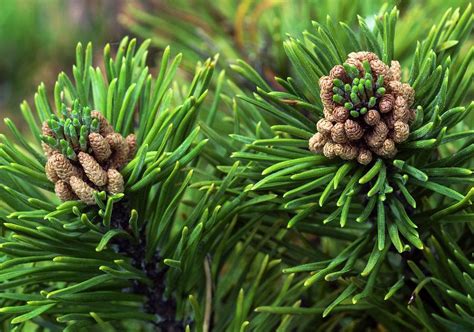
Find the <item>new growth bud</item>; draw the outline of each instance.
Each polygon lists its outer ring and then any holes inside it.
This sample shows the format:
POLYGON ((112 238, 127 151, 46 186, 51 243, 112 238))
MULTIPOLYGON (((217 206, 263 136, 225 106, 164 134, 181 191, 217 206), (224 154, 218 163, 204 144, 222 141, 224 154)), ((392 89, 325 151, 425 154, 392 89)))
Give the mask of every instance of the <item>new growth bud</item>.
POLYGON ((63 103, 60 110, 60 116, 52 115, 50 119, 43 123, 41 138, 45 154, 48 158, 45 168, 46 175, 51 182, 55 183, 55 193, 62 201, 79 199, 89 205, 97 204, 94 197, 95 192, 106 191, 110 194, 122 193, 124 189, 124 182, 119 170, 125 163, 133 158, 136 150, 136 140, 134 134, 129 134, 126 139, 116 132, 100 112, 92 111, 87 107, 83 108, 76 99, 69 110, 63 103))
POLYGON ((409 122, 415 118, 415 110, 410 108, 414 101, 414 91, 408 84, 400 82, 400 64, 396 61, 391 61, 391 68, 381 61, 374 53, 366 52, 351 53, 344 64, 335 66, 331 71, 329 76, 324 76, 319 80, 325 118, 319 121, 317 127, 318 133, 311 138, 309 144, 310 150, 318 153, 322 153, 329 158, 339 157, 345 160, 356 159, 359 163, 366 165, 370 163, 374 154, 386 158, 392 158, 397 152, 396 144, 403 142, 409 137, 409 122))

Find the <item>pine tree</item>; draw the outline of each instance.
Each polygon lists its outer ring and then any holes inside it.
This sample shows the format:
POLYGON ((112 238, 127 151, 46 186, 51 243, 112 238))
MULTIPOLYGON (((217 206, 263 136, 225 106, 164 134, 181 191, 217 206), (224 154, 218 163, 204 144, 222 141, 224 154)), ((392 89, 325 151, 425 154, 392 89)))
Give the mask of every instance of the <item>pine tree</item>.
MULTIPOLYGON (((72 78, 60 73, 49 102, 45 85, 39 86, 33 111, 25 101, 20 108, 29 132, 25 137, 10 119, 4 119, 10 133, 0 136, 0 297, 2 330, 9 331, 186 331, 348 331, 381 330, 471 331, 474 327, 472 240, 473 153, 472 108, 473 49, 471 32, 474 18, 470 7, 447 11, 432 29, 412 47, 400 42, 400 32, 419 27, 409 10, 400 21, 397 7, 383 7, 377 16, 354 16, 363 9, 373 14, 377 5, 361 8, 355 3, 351 10, 327 18, 328 10, 312 14, 310 5, 301 9, 319 20, 302 22, 292 38, 276 32, 274 25, 258 25, 254 28, 274 42, 284 38, 284 44, 272 44, 270 71, 286 78, 270 78, 247 49, 238 49, 224 32, 203 37, 219 43, 224 65, 214 78, 217 56, 196 64, 192 78, 175 76, 183 56, 172 57, 170 48, 164 48, 156 73, 147 66, 149 39, 138 45, 135 39, 124 38, 115 51, 109 44, 104 49, 102 67, 92 63, 92 46, 78 44, 72 78), (228 60, 239 57, 243 59, 226 68, 228 60)), ((194 23, 180 22, 177 17, 173 38, 153 40, 160 46, 175 42, 184 54, 186 70, 203 55, 189 51, 194 23)), ((141 13, 136 15, 149 23, 175 20, 167 14, 157 18, 141 13)), ((239 16, 237 2, 229 1, 226 14, 239 16)), ((210 23, 218 17, 214 7, 201 6, 201 14, 212 13, 210 23)), ((131 30, 146 33, 146 29, 137 25, 131 30)))

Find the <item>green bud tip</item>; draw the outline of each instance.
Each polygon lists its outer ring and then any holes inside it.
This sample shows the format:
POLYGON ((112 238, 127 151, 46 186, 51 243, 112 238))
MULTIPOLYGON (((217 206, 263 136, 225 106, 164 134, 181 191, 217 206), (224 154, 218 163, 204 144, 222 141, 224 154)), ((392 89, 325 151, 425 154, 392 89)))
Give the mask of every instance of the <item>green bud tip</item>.
POLYGON ((364 60, 362 64, 363 64, 364 69, 366 73, 367 74, 371 74, 372 72, 371 73, 371 68, 369 63, 368 60, 364 60))
MULTIPOLYGON (((343 85, 345 84, 341 81, 343 80, 338 79, 334 79, 333 82, 334 86, 341 87, 345 86, 343 85)), ((90 115, 90 111, 89 109, 89 113, 90 115)))
POLYGON ((75 151, 70 147, 68 147, 66 151, 66 154, 69 159, 71 159, 75 160, 77 157, 75 151))
POLYGON ((84 136, 88 135, 87 134, 87 132, 88 130, 86 125, 82 125, 80 129, 80 133, 81 137, 84 136))
POLYGON ((351 95, 350 96, 353 103, 356 104, 360 103, 360 100, 356 93, 351 93, 351 95))
POLYGON ((67 106, 63 103, 61 106, 61 114, 64 116, 62 117, 67 117, 68 115, 67 106))
POLYGON ((377 87, 382 87, 384 82, 384 78, 383 75, 380 75, 377 80, 377 87))
MULTIPOLYGON (((100 125, 98 120, 95 118, 94 118, 91 123, 91 131, 94 132, 98 132, 99 130, 100 125)), ((334 100, 334 96, 338 96, 336 95, 334 95, 333 98, 334 100)))
POLYGON ((381 87, 377 89, 377 94, 382 96, 383 95, 384 95, 386 91, 384 87, 381 87))
POLYGON ((376 98, 374 97, 370 97, 368 105, 370 109, 371 108, 374 107, 376 103, 376 98))
POLYGON ((358 84, 360 79, 358 78, 354 78, 352 83, 354 84, 352 85, 357 85, 358 84))
POLYGON ((333 97, 333 101, 340 104, 341 103, 343 102, 343 97, 337 94, 334 94, 333 97))
POLYGON ((344 105, 344 107, 348 110, 354 109, 353 108, 353 104, 349 102, 346 102, 344 105))
POLYGON ((77 132, 75 127, 74 125, 70 125, 69 128, 69 132, 73 138, 74 137, 77 136, 77 132))
POLYGON ((368 109, 365 107, 364 107, 360 110, 360 114, 362 114, 362 115, 367 113, 368 109))
POLYGON ((349 91, 350 93, 352 89, 350 84, 345 84, 344 86, 344 90, 349 93, 349 91))
POLYGON ((360 113, 354 110, 352 110, 351 112, 350 110, 350 115, 353 117, 359 117, 360 114, 358 114, 360 113))

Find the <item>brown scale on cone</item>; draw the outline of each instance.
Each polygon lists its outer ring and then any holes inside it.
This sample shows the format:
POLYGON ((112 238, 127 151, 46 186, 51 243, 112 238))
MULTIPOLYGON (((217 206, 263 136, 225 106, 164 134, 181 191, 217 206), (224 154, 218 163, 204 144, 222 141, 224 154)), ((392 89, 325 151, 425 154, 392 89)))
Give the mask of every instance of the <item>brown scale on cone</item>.
POLYGON ((107 172, 108 179, 107 190, 109 193, 113 194, 122 193, 124 189, 124 182, 123 178, 120 173, 116 170, 112 168, 110 168, 107 172))
MULTIPOLYGON (((84 118, 79 118, 81 122, 77 132, 77 140, 72 137, 69 131, 57 132, 64 129, 55 125, 63 120, 56 116, 51 128, 47 121, 42 125, 43 143, 43 150, 48 159, 45 166, 45 172, 49 180, 55 184, 55 193, 61 201, 80 200, 88 205, 96 205, 94 194, 99 191, 104 191, 112 195, 124 192, 124 180, 119 170, 134 157, 137 147, 135 135, 131 134, 125 138, 115 131, 103 115, 97 111, 89 112, 90 118, 97 122, 89 128, 83 129, 85 125, 89 126, 91 122, 84 118), (53 144, 66 138, 70 144, 66 154, 60 144, 53 144), (80 132, 81 128, 85 133, 80 132)), ((69 112, 63 119, 66 120, 69 112)))
POLYGON ((321 100, 323 104, 324 118, 317 122, 317 132, 309 141, 309 149, 316 153, 322 153, 329 158, 338 157, 345 160, 357 160, 360 164, 367 165, 377 156, 384 158, 393 158, 397 152, 396 145, 403 142, 408 138, 410 131, 410 124, 416 116, 416 110, 412 108, 414 101, 414 91, 409 84, 401 82, 401 68, 398 61, 392 61, 389 66, 379 59, 376 54, 369 52, 354 52, 349 54, 348 58, 344 64, 333 67, 328 76, 323 76, 319 81, 321 100))

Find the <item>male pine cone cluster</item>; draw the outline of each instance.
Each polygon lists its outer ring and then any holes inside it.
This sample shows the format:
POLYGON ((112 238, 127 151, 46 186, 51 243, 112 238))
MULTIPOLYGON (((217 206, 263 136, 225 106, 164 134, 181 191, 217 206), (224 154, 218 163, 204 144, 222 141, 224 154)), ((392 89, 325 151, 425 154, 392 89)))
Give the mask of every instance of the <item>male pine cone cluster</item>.
POLYGON ((345 64, 333 67, 329 75, 321 77, 319 83, 321 91, 320 95, 324 108, 324 116, 317 124, 317 132, 309 141, 310 150, 317 153, 322 153, 329 158, 339 157, 345 160, 357 159, 360 164, 368 165, 372 160, 374 154, 384 158, 393 158, 397 152, 396 144, 407 140, 410 131, 409 123, 414 120, 417 111, 411 108, 414 102, 414 91, 409 84, 401 83, 401 69, 398 61, 392 61, 390 67, 381 61, 373 52, 354 52, 349 54, 345 64))
MULTIPOLYGON (((88 205, 96 204, 94 192, 104 190, 110 194, 122 193, 124 189, 124 181, 119 169, 132 159, 136 150, 136 138, 132 133, 125 138, 116 132, 101 113, 94 111, 90 113, 91 119, 97 119, 98 129, 90 132, 82 143, 68 142, 74 151, 65 154, 59 146, 55 147, 43 142, 43 149, 48 159, 44 169, 49 180, 55 183, 55 194, 63 201, 80 200, 88 205)), ((46 120, 42 127, 42 134, 46 142, 59 140, 58 130, 52 130, 46 120)))

